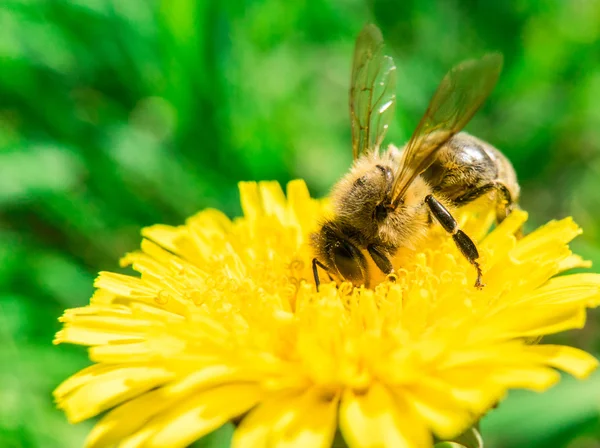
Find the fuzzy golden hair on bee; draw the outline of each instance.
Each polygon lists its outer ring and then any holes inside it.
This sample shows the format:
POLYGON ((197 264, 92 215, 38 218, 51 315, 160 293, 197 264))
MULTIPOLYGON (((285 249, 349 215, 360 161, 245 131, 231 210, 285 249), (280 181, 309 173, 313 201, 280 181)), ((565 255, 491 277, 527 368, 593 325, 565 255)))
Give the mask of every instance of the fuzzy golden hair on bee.
POLYGON ((384 201, 387 186, 398 172, 399 150, 391 144, 387 151, 382 152, 376 151, 371 151, 354 161, 352 168, 333 188, 330 194, 333 210, 342 219, 356 219, 369 220, 374 218, 375 206, 384 201))
POLYGON ((397 147, 390 145, 383 153, 373 151, 356 160, 351 169, 334 187, 330 195, 335 216, 338 220, 346 223, 361 233, 361 239, 375 240, 386 246, 395 246, 399 245, 415 248, 416 243, 426 234, 428 216, 421 207, 423 198, 431 191, 424 179, 417 178, 408 189, 401 204, 392 211, 384 208, 391 192, 390 186, 397 175, 401 155, 397 147))

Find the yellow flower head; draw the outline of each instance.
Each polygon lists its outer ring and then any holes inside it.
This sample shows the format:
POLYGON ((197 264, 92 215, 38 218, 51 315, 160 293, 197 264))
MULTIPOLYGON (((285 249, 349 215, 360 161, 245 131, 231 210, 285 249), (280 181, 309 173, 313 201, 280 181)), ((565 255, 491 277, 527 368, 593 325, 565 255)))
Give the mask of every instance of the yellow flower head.
POLYGON ((56 400, 73 423, 109 410, 89 435, 87 446, 183 447, 231 420, 238 422, 233 439, 234 447, 329 447, 338 427, 348 446, 427 447, 437 438, 451 438, 469 428, 511 388, 546 389, 560 379, 555 367, 582 378, 597 366, 596 360, 585 352, 564 346, 527 344, 529 339, 584 325, 586 307, 598 304, 600 274, 554 275, 586 263, 570 252, 567 243, 581 232, 571 219, 554 221, 519 240, 514 236, 528 216, 518 210, 488 234, 492 218, 482 207, 470 206, 461 212, 461 225, 478 243, 483 262, 485 289, 473 288, 475 273, 445 232, 434 226, 419 251, 400 250, 395 259, 396 275, 372 289, 323 283, 318 293, 312 279, 309 237, 327 211, 327 202, 311 199, 303 181, 290 182, 286 198, 276 182, 240 184, 244 217, 232 221, 216 210, 201 211, 179 227, 159 225, 144 229, 141 251, 127 255, 122 263, 134 267, 139 277, 102 272, 95 283, 97 290, 88 306, 67 310, 61 319, 64 324, 55 341, 87 345, 94 365, 72 376, 55 390, 56 400))

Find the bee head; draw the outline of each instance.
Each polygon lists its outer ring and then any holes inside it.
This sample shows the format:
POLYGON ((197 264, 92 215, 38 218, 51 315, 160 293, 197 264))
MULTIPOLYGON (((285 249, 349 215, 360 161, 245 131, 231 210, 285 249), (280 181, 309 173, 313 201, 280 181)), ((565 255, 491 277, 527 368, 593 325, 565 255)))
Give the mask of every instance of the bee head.
POLYGON ((364 256, 357 247, 348 240, 338 239, 332 246, 330 253, 330 258, 339 274, 344 280, 352 282, 355 286, 359 286, 365 283, 366 277, 366 262, 364 256))
POLYGON ((342 280, 348 281, 358 286, 368 283, 367 266, 365 257, 353 241, 353 236, 357 230, 345 226, 335 222, 330 221, 323 224, 318 233, 313 234, 312 241, 318 260, 326 266, 328 273, 338 276, 342 280))

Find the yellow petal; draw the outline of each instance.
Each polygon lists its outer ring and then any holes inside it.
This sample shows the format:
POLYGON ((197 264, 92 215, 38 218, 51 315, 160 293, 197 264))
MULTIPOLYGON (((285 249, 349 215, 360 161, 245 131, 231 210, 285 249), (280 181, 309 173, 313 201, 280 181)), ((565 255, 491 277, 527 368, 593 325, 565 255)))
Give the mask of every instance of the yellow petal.
POLYGON ((524 258, 539 256, 540 249, 554 245, 555 246, 568 243, 574 238, 583 232, 570 216, 561 220, 550 222, 527 235, 519 241, 516 248, 511 251, 511 255, 518 259, 526 259, 524 258))
POLYGON ((487 256, 487 260, 490 265, 493 265, 506 256, 507 249, 515 246, 517 241, 514 235, 523 225, 527 221, 528 214, 521 210, 514 210, 493 232, 487 235, 480 245, 481 249, 487 256))
MULTIPOLYGON (((288 183, 287 188, 287 195, 289 207, 293 212, 295 219, 301 227, 303 231, 298 237, 302 237, 309 232, 316 226, 317 216, 319 208, 310 197, 308 189, 304 181, 296 180, 288 183)), ((299 240, 299 245, 303 240, 299 240)))
POLYGON ((524 342, 521 340, 512 340, 506 341, 498 342, 492 346, 488 341, 477 341, 469 345, 465 345, 461 350, 455 350, 447 354, 444 358, 439 360, 436 366, 436 370, 443 371, 454 368, 464 368, 470 365, 480 365, 501 364, 505 362, 509 356, 515 353, 521 353, 524 342))
MULTIPOLYGON (((181 253, 182 252, 182 247, 178 245, 173 254, 172 253, 153 241, 146 239, 142 239, 141 248, 143 252, 152 258, 160 262, 161 265, 173 272, 177 272, 182 270, 187 265, 187 261, 178 255, 186 255, 181 253)), ((179 231, 180 235, 179 239, 182 239, 181 231, 179 231)), ((152 277, 148 278, 152 280, 152 277)))
POLYGON ((264 213, 257 182, 239 182, 240 200, 243 212, 245 217, 250 220, 256 219, 264 213))
POLYGON ((141 279, 126 275, 107 272, 101 272, 93 285, 97 288, 104 289, 116 295, 133 298, 144 299, 142 298, 151 299, 157 296, 158 291, 141 279))
POLYGON ((506 388, 502 383, 495 382, 493 378, 489 378, 489 372, 493 370, 489 366, 480 368, 475 367, 450 369, 440 372, 436 375, 440 381, 452 385, 449 391, 453 398, 457 400, 462 406, 476 416, 482 414, 494 405, 504 397, 506 393, 506 388))
POLYGON ((381 385, 375 382, 366 393, 360 394, 347 390, 343 395, 340 408, 340 428, 348 447, 355 448, 387 447, 392 448, 415 448, 430 447, 432 442, 429 432, 421 420, 407 400, 400 396, 392 397, 387 389, 381 385))
POLYGON ((263 393, 257 385, 251 384, 230 384, 207 390, 197 394, 150 421, 146 428, 155 431, 146 443, 148 447, 154 447, 158 448, 167 447, 174 448, 187 446, 196 440, 218 428, 231 419, 245 413, 259 401, 263 393))
POLYGON ((509 307, 485 319, 487 325, 475 328, 468 337, 470 341, 492 338, 512 339, 513 338, 537 336, 551 334, 570 329, 583 327, 586 319, 585 309, 567 304, 550 307, 541 307, 534 305, 509 307), (520 319, 515 316, 527 316, 527 319, 520 319))
POLYGON ((148 319, 143 316, 134 316, 130 308, 104 305, 95 305, 82 308, 68 310, 60 319, 65 325, 62 331, 56 335, 55 343, 67 342, 85 345, 96 345, 105 344, 115 341, 129 341, 134 342, 144 339, 147 329, 152 327, 154 319, 148 319))
POLYGON ((306 447, 325 448, 331 446, 336 428, 336 418, 338 401, 337 396, 323 395, 322 391, 313 388, 304 393, 290 392, 279 394, 263 403, 246 417, 235 432, 232 443, 232 448, 253 447, 301 448, 306 447))
POLYGON ((533 345, 524 347, 525 352, 530 356, 534 356, 547 365, 560 369, 580 379, 585 378, 598 367, 598 360, 594 357, 586 352, 572 347, 555 345, 533 345))
POLYGON ((528 389, 536 391, 544 391, 558 382, 560 378, 560 374, 556 371, 552 369, 544 367, 515 367, 515 368, 499 366, 491 371, 488 376, 498 383, 503 385, 507 388, 517 388, 528 389))
MULTIPOLYGON (((94 375, 78 387, 69 392, 68 396, 60 397, 58 403, 64 410, 70 422, 75 423, 84 420, 113 407, 124 401, 134 397, 163 384, 173 377, 173 373, 163 367, 136 366, 135 367, 120 365, 104 372, 94 375)), ((56 394, 65 392, 59 387, 56 394)), ((64 389, 71 389, 70 385, 64 385, 64 389)))
POLYGON ((264 401, 249 413, 242 421, 234 433, 232 441, 232 448, 257 447, 255 448, 267 447, 272 440, 271 436, 271 432, 274 426, 278 425, 283 420, 289 421, 289 415, 294 412, 296 408, 290 405, 295 404, 302 395, 302 391, 287 391, 275 395, 264 401))
POLYGON ((82 327, 70 324, 64 326, 64 328, 57 333, 53 341, 53 344, 68 343, 93 346, 107 344, 114 341, 121 341, 125 340, 132 341, 141 338, 137 335, 120 331, 109 332, 106 328, 93 329, 83 325, 82 327))
POLYGON ((436 435, 442 440, 451 438, 461 433, 473 424, 476 417, 469 412, 469 409, 461 405, 451 393, 453 385, 432 379, 424 378, 422 382, 413 386, 408 386, 401 389, 394 389, 394 393, 400 394, 404 394, 407 400, 412 403, 416 411, 427 423, 433 430, 436 435))
POLYGON ((584 304, 594 305, 600 298, 600 274, 583 273, 579 274, 566 275, 550 279, 546 284, 541 287, 517 300, 513 301, 512 304, 519 304, 528 302, 536 306, 543 306, 581 302, 584 304))
MULTIPOLYGON (((337 396, 324 396, 322 392, 312 389, 305 393, 298 404, 297 411, 291 419, 284 425, 277 425, 272 433, 278 448, 301 448, 306 447, 325 448, 331 446, 337 425, 336 421, 338 400, 337 396)), ((288 405, 295 405, 288 402, 288 405)))
MULTIPOLYGON (((148 392, 121 405, 104 416, 93 429, 87 440, 87 446, 93 447, 109 446, 131 435, 156 415, 171 407, 171 405, 182 401, 185 397, 197 394, 199 390, 217 386, 235 379, 236 369, 223 365, 216 365, 203 368, 183 377, 177 381, 172 382, 163 388, 148 392)), ((142 436, 134 436, 127 442, 132 444, 142 436)), ((145 433, 148 437, 152 432, 145 433)))
POLYGON ((179 237, 180 239, 180 232, 174 227, 166 225, 158 224, 144 228, 141 233, 143 237, 148 238, 168 250, 175 253, 177 252, 177 246, 176 242, 179 237))
POLYGON ((129 401, 111 411, 98 422, 87 437, 85 445, 88 448, 98 448, 111 446, 128 438, 129 438, 128 445, 135 446, 134 442, 135 438, 142 438, 142 435, 131 437, 147 422, 155 415, 162 412, 173 404, 178 397, 173 395, 168 394, 166 390, 163 388, 148 392, 135 399, 129 401))
POLYGON ((280 184, 277 182, 266 182, 264 181, 259 183, 259 189, 261 196, 264 209, 266 216, 273 216, 277 217, 278 221, 283 224, 287 224, 286 207, 286 199, 280 184))
POLYGON ((592 267, 592 262, 588 260, 584 260, 583 258, 578 255, 573 254, 560 262, 559 265, 559 272, 563 272, 569 270, 577 268, 588 268, 592 267))
POLYGON ((53 395, 55 399, 60 400, 77 389, 103 374, 124 367, 104 364, 94 364, 81 370, 63 382, 54 390, 53 395))
POLYGON ((232 222, 222 211, 215 209, 206 209, 187 219, 185 223, 189 226, 198 226, 202 228, 206 235, 213 237, 222 235, 232 230, 232 222))
POLYGON ((143 427, 132 435, 122 440, 118 445, 119 448, 144 448, 147 446, 146 443, 152 436, 156 431, 156 427, 143 427))

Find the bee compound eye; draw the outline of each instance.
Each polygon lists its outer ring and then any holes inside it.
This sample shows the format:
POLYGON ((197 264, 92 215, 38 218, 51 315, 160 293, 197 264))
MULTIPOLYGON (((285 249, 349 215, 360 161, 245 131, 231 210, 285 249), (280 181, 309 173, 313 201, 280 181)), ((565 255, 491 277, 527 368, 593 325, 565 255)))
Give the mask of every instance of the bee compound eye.
POLYGON ((358 285, 364 283, 365 278, 364 271, 364 257, 360 251, 355 246, 348 242, 344 241, 340 241, 332 250, 332 257, 336 267, 341 276, 346 280, 358 285))

